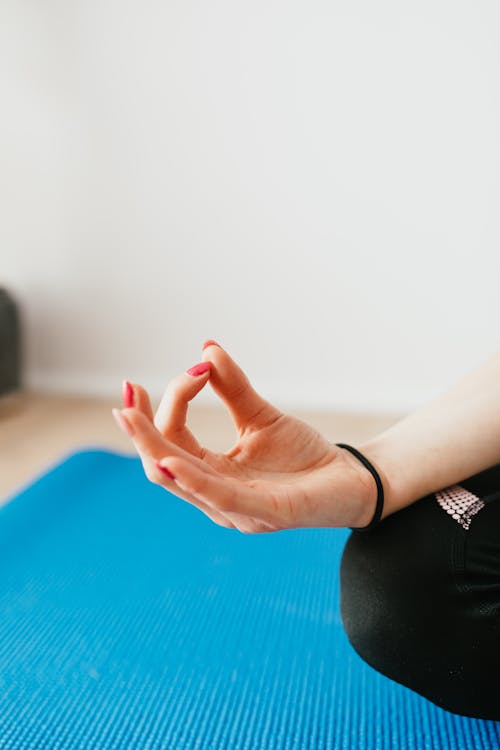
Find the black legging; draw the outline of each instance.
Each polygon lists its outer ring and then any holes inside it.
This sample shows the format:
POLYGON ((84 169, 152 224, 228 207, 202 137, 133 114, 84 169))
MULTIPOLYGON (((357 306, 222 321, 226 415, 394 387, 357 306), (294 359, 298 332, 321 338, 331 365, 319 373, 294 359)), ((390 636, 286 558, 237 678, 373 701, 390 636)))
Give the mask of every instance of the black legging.
POLYGON ((448 711, 477 718, 500 720, 500 463, 457 484, 422 498, 409 506, 387 517, 369 532, 352 532, 346 543, 340 569, 342 621, 351 645, 365 661, 381 673, 419 693, 448 711))

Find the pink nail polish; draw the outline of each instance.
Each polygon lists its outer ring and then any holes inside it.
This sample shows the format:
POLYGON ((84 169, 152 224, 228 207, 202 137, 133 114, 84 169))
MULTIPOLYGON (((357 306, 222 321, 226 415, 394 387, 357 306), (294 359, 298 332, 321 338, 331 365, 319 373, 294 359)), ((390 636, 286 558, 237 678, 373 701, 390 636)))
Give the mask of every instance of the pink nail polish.
POLYGON ((208 340, 206 341, 205 341, 202 348, 203 350, 209 346, 213 345, 220 347, 220 344, 214 340, 208 340))
POLYGON ((170 472, 168 468, 164 466, 159 463, 156 463, 157 468, 169 478, 171 479, 175 479, 174 475, 170 472))
POLYGON ((122 397, 123 403, 125 408, 129 408, 134 406, 134 391, 132 386, 130 382, 124 379, 122 389, 122 397))
POLYGON ((114 417, 118 425, 122 431, 130 437, 134 435, 135 431, 134 431, 133 427, 129 421, 119 410, 115 408, 112 411, 114 417))
POLYGON ((211 364, 208 360, 207 362, 203 362, 199 363, 187 370, 187 373, 193 376, 198 376, 207 372, 211 368, 211 364))

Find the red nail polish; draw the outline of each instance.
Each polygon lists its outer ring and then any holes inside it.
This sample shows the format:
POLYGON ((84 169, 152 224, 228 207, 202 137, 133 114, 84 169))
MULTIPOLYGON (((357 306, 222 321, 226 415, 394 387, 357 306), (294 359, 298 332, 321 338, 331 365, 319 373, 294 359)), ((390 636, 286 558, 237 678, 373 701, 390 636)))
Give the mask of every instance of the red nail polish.
POLYGON ((156 463, 157 468, 169 478, 171 479, 175 479, 174 475, 170 472, 168 468, 164 466, 159 463, 156 463))
POLYGON ((125 408, 129 408, 134 406, 134 393, 132 385, 129 381, 125 380, 122 387, 122 397, 123 403, 125 408))
POLYGON ((208 360, 207 362, 203 362, 199 363, 187 370, 187 373, 193 376, 197 376, 207 372, 211 368, 211 364, 208 360))
POLYGON ((220 347, 220 344, 214 340, 208 340, 206 341, 205 341, 202 348, 203 350, 209 346, 213 345, 220 347))

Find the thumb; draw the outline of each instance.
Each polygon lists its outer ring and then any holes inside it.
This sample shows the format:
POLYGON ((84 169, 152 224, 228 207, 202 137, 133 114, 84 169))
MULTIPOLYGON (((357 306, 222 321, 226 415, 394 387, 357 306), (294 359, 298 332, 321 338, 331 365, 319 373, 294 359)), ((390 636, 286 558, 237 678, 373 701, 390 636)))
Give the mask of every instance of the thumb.
POLYGON ((240 435, 244 432, 250 432, 271 424, 284 414, 257 393, 243 371, 223 348, 216 342, 208 339, 203 346, 203 361, 210 361, 212 364, 209 382, 214 391, 221 399, 229 410, 240 435))

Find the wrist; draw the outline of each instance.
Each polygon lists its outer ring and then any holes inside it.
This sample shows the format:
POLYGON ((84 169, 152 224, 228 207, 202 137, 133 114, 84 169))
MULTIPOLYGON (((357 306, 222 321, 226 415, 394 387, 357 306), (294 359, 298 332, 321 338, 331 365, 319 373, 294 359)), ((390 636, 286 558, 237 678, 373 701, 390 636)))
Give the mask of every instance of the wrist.
POLYGON ((347 506, 343 514, 343 525, 352 528, 362 528, 368 526, 372 520, 376 511, 378 492, 377 484, 372 473, 356 455, 346 448, 336 443, 335 447, 338 452, 335 461, 343 465, 346 478, 346 495, 349 499, 347 506))
MULTIPOLYGON (((393 453, 383 436, 377 436, 357 445, 358 450, 371 462, 379 474, 384 490, 384 505, 382 513, 381 520, 396 511, 400 509, 410 501, 405 498, 404 487, 404 473, 398 465, 393 453)), ((376 491, 375 482, 372 478, 375 496, 376 498, 376 491)), ((375 505, 373 505, 373 512, 375 509, 375 505)))

